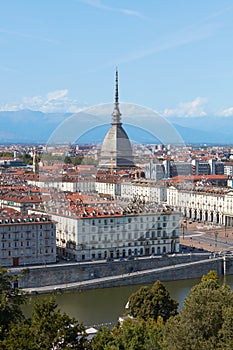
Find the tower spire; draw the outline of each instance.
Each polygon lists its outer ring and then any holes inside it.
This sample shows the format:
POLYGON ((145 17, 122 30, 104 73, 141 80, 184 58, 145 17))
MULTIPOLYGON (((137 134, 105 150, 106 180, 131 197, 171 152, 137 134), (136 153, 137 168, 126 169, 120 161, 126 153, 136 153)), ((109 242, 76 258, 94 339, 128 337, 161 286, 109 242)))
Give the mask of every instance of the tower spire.
POLYGON ((119 100, 118 87, 118 71, 116 66, 116 71, 115 86, 115 104, 118 104, 119 103, 118 98, 119 100))
POLYGON ((116 68, 115 86, 115 98, 114 109, 112 115, 112 124, 121 124, 121 114, 119 108, 119 101, 118 84, 118 69, 116 68))

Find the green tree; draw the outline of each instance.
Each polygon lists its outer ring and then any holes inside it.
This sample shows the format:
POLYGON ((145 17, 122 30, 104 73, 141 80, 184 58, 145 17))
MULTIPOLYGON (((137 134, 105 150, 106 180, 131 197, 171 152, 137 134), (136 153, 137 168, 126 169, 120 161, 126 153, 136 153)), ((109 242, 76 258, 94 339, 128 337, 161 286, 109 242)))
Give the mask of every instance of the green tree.
POLYGON ((163 346, 163 322, 161 318, 158 322, 152 319, 148 319, 147 321, 129 318, 120 325, 114 327, 111 331, 105 328, 100 330, 93 339, 91 343, 91 349, 94 350, 165 350, 163 346))
POLYGON ((201 279, 201 282, 205 282, 206 281, 211 280, 215 281, 218 285, 220 285, 219 278, 217 272, 214 270, 210 270, 210 271, 207 275, 203 275, 201 279))
POLYGON ((167 345, 169 350, 187 350, 191 349, 206 350, 227 349, 226 345, 232 343, 232 315, 225 310, 233 310, 233 294, 229 287, 224 285, 222 287, 216 279, 216 274, 212 272, 211 273, 203 277, 201 283, 200 283, 192 288, 189 295, 185 300, 179 316, 177 316, 168 320, 165 326, 165 336, 167 345))
POLYGON ((147 287, 143 287, 139 289, 136 293, 132 294, 129 299, 129 308, 128 313, 134 317, 139 318, 137 317, 147 320, 148 318, 152 318, 156 320, 159 316, 163 318, 164 321, 177 314, 178 302, 172 299, 169 293, 165 287, 160 281, 156 281, 151 288, 147 287))
POLYGON ((23 321, 16 323, 12 323, 6 336, 1 342, 0 340, 0 348, 6 350, 35 350, 39 349, 39 344, 38 344, 31 328, 30 322, 25 320, 21 320, 23 321))
POLYGON ((33 161, 33 159, 30 154, 26 153, 23 153, 25 154, 19 156, 25 164, 32 165, 33 161))
POLYGON ((72 164, 72 161, 70 156, 65 156, 64 161, 65 164, 72 164))
POLYGON ((3 339, 5 334, 9 328, 10 324, 18 322, 24 318, 23 313, 21 309, 21 304, 25 303, 26 299, 19 290, 18 288, 14 288, 14 282, 16 281, 16 277, 12 275, 4 268, 0 268, 0 339, 3 339))
POLYGON ((52 297, 41 302, 35 302, 31 319, 23 320, 15 324, 12 321, 4 338, 0 343, 0 348, 6 350, 51 350, 71 349, 80 350, 87 349, 85 327, 74 319, 69 317, 66 313, 62 313, 57 307, 54 297, 52 297))
POLYGON ((43 300, 42 302, 37 302, 34 304, 31 323, 31 329, 35 338, 39 345, 38 349, 44 350, 45 349, 66 349, 70 348, 75 349, 84 349, 84 345, 86 341, 85 327, 77 322, 74 318, 70 318, 66 313, 62 313, 58 308, 54 298, 52 298, 43 300))
POLYGON ((91 344, 91 349, 94 350, 105 350, 107 345, 112 344, 113 344, 114 338, 112 333, 110 329, 106 327, 102 327, 96 334, 93 338, 91 344))

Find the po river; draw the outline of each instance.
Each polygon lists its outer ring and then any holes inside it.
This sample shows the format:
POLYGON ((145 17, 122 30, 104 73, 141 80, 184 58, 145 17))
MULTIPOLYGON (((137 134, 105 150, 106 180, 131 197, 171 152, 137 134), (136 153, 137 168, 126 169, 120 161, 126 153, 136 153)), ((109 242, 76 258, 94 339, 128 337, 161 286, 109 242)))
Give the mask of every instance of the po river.
MULTIPOLYGON (((92 290, 69 292, 55 295, 58 306, 62 312, 66 312, 71 317, 75 317, 79 322, 83 322, 87 326, 94 326, 107 325, 114 326, 119 318, 124 312, 124 308, 130 295, 139 289, 143 285, 136 285, 132 286, 127 286, 92 290)), ((179 302, 179 307, 181 307, 191 288, 196 284, 200 282, 200 279, 190 279, 188 280, 173 281, 167 282, 163 282, 170 293, 172 298, 179 302)), ((49 297, 46 295, 40 295, 38 296, 32 296, 30 306, 24 306, 25 313, 29 316, 32 307, 32 303, 36 300, 41 300, 45 297, 49 297)), ((233 288, 233 275, 231 275, 226 277, 225 282, 233 288)))

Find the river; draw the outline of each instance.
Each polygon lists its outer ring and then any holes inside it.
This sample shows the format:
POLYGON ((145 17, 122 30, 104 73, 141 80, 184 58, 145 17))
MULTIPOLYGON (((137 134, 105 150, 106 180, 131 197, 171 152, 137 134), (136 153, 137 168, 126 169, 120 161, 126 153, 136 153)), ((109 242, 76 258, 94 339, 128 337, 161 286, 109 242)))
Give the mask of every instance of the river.
MULTIPOLYGON (((118 319, 118 317, 124 313, 124 308, 130 295, 141 287, 141 285, 135 285, 133 286, 128 286, 82 291, 69 292, 60 294, 56 294, 56 300, 61 311, 66 312, 69 316, 74 317, 81 322, 82 322, 87 326, 97 326, 105 324, 108 325, 115 325, 118 319)), ((195 284, 199 283, 200 279, 191 279, 187 280, 164 282, 164 284, 171 294, 171 297, 179 302, 179 307, 181 307, 185 298, 188 294, 190 290, 195 284)), ((226 283, 230 285, 233 289, 233 275, 226 277, 226 283)), ((45 296, 40 295, 31 297, 32 304, 35 299, 42 300, 45 296)), ((31 305, 23 308, 28 316, 31 310, 31 305)))

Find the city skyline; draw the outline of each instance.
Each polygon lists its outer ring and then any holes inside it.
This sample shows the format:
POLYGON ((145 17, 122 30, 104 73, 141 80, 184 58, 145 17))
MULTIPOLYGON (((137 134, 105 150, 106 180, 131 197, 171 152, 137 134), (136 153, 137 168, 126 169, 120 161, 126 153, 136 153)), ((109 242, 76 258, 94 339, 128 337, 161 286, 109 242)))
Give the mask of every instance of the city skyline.
POLYGON ((229 1, 186 2, 182 0, 175 2, 150 1, 143 3, 129 1, 125 2, 113 2, 89 0, 56 1, 32 3, 26 0, 19 2, 13 0, 2 4, 0 35, 0 41, 3 54, 0 61, 0 69, 2 82, 1 87, 0 111, 28 109, 46 112, 76 112, 85 107, 113 101, 113 86, 115 67, 118 66, 120 82, 120 100, 149 107, 167 118, 186 118, 214 116, 229 117, 233 116, 233 103, 231 95, 233 71, 231 65, 233 53, 231 32, 233 4, 229 1))

